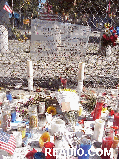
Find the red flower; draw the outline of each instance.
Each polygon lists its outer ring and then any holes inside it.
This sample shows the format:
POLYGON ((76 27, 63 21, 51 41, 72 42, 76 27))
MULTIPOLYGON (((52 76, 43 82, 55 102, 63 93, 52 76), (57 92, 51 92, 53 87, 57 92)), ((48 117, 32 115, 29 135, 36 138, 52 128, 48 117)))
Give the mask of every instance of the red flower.
POLYGON ((113 30, 113 27, 112 27, 108 30, 113 30))
POLYGON ((34 149, 26 154, 28 155, 24 156, 29 159, 29 158, 32 159, 33 159, 34 154, 38 151, 33 148, 34 149))
POLYGON ((85 97, 84 93, 82 96, 81 94, 81 97, 85 97))
POLYGON ((77 122, 80 124, 84 124, 84 120, 81 120, 77 122))
POLYGON ((110 113, 111 116, 114 115, 114 110, 111 110, 110 113))
POLYGON ((111 42, 114 38, 114 36, 112 34, 110 37, 111 42))
POLYGON ((101 94, 103 95, 101 96, 104 96, 108 94, 105 92, 101 94))
POLYGON ((119 36, 115 34, 114 37, 116 41, 118 37, 119 36))
POLYGON ((106 39, 107 39, 107 38, 106 34, 103 34, 103 38, 106 39))
POLYGON ((48 142, 47 141, 44 145, 45 148, 53 148, 55 146, 54 143, 48 142))
POLYGON ((113 46, 116 46, 116 44, 117 43, 113 42, 113 46))
POLYGON ((110 37, 106 35, 105 40, 109 41, 110 39, 110 37))
POLYGON ((116 33, 116 30, 113 30, 113 33, 116 33))
POLYGON ((111 129, 112 127, 115 131, 116 130, 120 128, 117 126, 111 126, 111 129))
POLYGON ((95 112, 95 111, 94 109, 91 113, 92 118, 93 117, 95 112))

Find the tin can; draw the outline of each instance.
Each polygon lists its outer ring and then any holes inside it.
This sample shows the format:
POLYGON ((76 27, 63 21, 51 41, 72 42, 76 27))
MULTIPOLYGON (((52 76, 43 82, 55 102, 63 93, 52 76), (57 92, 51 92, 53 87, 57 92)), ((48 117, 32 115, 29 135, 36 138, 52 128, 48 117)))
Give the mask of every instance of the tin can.
POLYGON ((37 128, 38 126, 38 120, 37 113, 31 113, 30 118, 29 124, 30 128, 37 128))
POLYGON ((34 105, 30 108, 29 109, 29 124, 30 128, 37 128, 38 126, 38 118, 37 111, 37 107, 38 106, 34 105))

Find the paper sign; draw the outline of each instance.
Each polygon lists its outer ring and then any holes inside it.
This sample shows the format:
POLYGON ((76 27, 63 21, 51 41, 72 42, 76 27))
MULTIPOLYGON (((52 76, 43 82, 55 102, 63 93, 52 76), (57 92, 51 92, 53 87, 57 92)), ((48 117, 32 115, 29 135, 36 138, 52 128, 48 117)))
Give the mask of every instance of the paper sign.
POLYGON ((62 112, 66 112, 65 111, 69 112, 71 110, 70 107, 70 102, 62 102, 62 112))

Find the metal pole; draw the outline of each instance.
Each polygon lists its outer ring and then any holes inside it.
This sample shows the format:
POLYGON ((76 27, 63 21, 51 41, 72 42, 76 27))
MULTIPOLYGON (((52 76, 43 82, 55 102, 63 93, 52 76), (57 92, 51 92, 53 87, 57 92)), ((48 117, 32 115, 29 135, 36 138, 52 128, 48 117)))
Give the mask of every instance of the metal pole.
MULTIPOLYGON (((14 29, 14 10, 13 12, 13 18, 12 16, 13 27, 14 29)), ((12 11, 13 9, 13 0, 12 1, 12 11)))
POLYGON ((21 0, 20 1, 20 25, 21 23, 21 0))

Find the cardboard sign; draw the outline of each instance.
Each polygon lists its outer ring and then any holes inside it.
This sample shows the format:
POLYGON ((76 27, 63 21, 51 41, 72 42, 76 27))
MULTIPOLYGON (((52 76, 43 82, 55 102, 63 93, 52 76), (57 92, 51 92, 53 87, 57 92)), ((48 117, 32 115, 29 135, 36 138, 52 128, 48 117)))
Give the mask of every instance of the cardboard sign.
POLYGON ((62 102, 62 112, 66 112, 65 111, 69 112, 71 110, 70 107, 70 102, 62 102))

